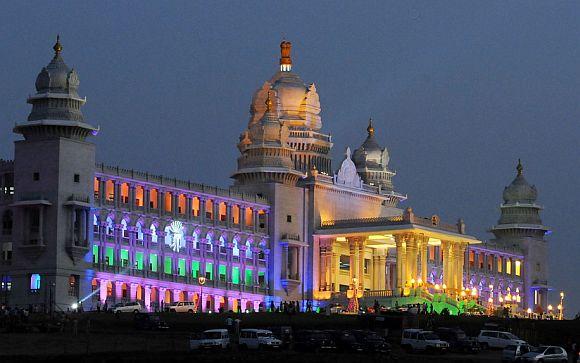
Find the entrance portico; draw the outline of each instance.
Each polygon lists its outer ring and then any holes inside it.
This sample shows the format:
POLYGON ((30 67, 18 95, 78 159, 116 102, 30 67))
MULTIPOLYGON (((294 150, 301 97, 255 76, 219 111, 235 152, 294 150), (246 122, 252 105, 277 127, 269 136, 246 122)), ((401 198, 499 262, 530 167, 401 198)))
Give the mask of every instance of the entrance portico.
POLYGON ((315 236, 315 253, 319 252, 314 261, 319 261, 314 289, 314 298, 320 300, 329 299, 333 293, 345 292, 355 288, 367 296, 387 297, 396 296, 407 296, 412 288, 433 289, 437 285, 450 295, 459 295, 464 288, 463 277, 465 252, 468 245, 482 242, 465 233, 465 225, 461 220, 455 225, 442 224, 437 216, 426 218, 415 216, 409 207, 402 216, 348 220, 324 221, 315 236), (435 271, 429 261, 442 260, 442 267, 435 271))

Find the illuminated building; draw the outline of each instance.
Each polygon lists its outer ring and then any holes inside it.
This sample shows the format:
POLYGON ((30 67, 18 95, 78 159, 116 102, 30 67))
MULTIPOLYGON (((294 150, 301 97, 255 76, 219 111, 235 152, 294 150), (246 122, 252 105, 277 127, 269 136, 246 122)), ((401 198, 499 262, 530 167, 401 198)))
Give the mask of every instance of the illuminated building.
POLYGON ((320 100, 315 84, 306 84, 293 70, 290 41, 281 43, 280 69, 253 94, 249 121, 238 142, 239 155, 232 188, 222 189, 95 162, 95 146, 89 141, 99 130, 84 121, 81 109, 86 100, 78 95, 79 78, 75 71, 68 68, 61 57, 62 46, 57 41, 54 59, 37 75, 36 94, 27 100, 33 105, 28 121, 17 124, 14 131, 25 138, 15 143, 15 161, 0 161, 0 214, 2 221, 0 275, 2 279, 0 302, 21 306, 55 307, 63 310, 80 301, 87 310, 101 304, 137 299, 151 311, 175 301, 195 301, 198 310, 257 310, 282 301, 311 302, 316 306, 343 299, 354 291, 360 295, 362 305, 370 305, 376 299, 389 306, 396 301, 432 301, 458 308, 457 298, 499 301, 516 301, 524 307, 545 305, 546 272, 537 270, 538 263, 545 269, 546 254, 533 252, 545 247, 544 235, 547 230, 540 222, 535 190, 524 182, 520 166, 516 180, 505 190, 501 221, 492 230, 496 238, 485 243, 467 234, 464 221, 446 225, 438 216, 418 217, 411 208, 398 208, 408 198, 395 190, 388 150, 375 139, 375 125, 369 120, 366 139, 353 153, 348 147, 337 171, 333 169, 330 156, 332 138, 323 129, 320 100), (198 282, 200 277, 206 277, 202 287, 198 282))

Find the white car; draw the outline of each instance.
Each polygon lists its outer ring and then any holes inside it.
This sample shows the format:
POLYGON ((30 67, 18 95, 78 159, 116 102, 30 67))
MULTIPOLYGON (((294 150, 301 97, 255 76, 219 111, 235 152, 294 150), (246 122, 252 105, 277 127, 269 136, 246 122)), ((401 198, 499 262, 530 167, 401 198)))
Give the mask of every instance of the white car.
POLYGON ((402 348, 409 352, 416 351, 436 352, 445 353, 449 348, 449 343, 440 339, 436 334, 431 331, 427 331, 420 329, 405 329, 402 336, 401 343, 402 348))
POLYGON ((503 349, 511 345, 522 345, 527 344, 525 341, 512 334, 508 332, 495 331, 491 330, 481 330, 479 335, 478 335, 477 339, 482 349, 493 348, 499 348, 503 349))
POLYGON ((178 302, 171 304, 169 307, 169 312, 188 313, 194 313, 196 309, 195 304, 194 302, 178 302))
POLYGON ((278 348, 282 345, 282 341, 273 336, 273 332, 269 330, 255 329, 243 329, 240 331, 239 344, 240 348, 245 349, 278 348))
POLYGON ((200 337, 197 337, 190 339, 190 350, 203 349, 228 349, 230 346, 230 339, 229 334, 227 329, 211 329, 203 332, 200 337))
POLYGON ((144 312, 144 310, 142 306, 139 302, 135 301, 134 302, 118 303, 114 305, 112 309, 113 313, 122 313, 126 312, 133 313, 137 313, 144 312))
POLYGON ((522 356, 522 361, 527 362, 547 362, 568 363, 568 355, 565 349, 561 347, 555 346, 541 346, 537 348, 534 348, 531 352, 527 353, 522 356))

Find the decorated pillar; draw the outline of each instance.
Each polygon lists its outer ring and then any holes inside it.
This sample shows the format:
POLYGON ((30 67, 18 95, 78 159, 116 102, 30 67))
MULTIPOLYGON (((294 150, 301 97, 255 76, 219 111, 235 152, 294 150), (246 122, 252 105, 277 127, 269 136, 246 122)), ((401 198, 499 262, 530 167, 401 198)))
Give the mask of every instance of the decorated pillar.
POLYGON ((397 273, 396 282, 396 287, 398 292, 402 292, 406 281, 406 265, 405 261, 406 257, 406 245, 405 236, 401 234, 395 234, 396 251, 397 255, 396 260, 396 269, 397 273))
POLYGON ((358 287, 359 291, 364 291, 364 256, 366 241, 361 239, 358 243, 358 260, 358 287))

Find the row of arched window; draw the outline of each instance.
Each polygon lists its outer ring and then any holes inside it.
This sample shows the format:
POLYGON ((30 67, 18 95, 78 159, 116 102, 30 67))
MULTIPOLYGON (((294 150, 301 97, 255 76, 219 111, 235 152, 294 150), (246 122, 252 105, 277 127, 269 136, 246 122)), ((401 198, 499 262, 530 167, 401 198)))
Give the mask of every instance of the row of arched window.
MULTIPOLYGON (((136 238, 139 241, 144 241, 146 233, 151 234, 151 243, 158 243, 161 237, 166 245, 172 245, 175 239, 179 239, 181 242, 180 248, 185 247, 185 236, 187 232, 185 226, 179 231, 172 229, 172 225, 168 224, 163 231, 163 236, 159 233, 158 226, 153 222, 147 229, 140 220, 135 224, 136 238)), ((214 235, 211 231, 207 233, 204 240, 201 239, 199 230, 195 229, 192 234, 193 248, 198 249, 204 245, 208 252, 213 252, 214 244, 214 235)), ((115 226, 112 218, 110 216, 106 218, 104 226, 104 234, 110 236, 114 235, 115 226)), ((240 241, 236 236, 232 241, 233 248, 232 249, 233 256, 240 257, 240 241)), ((245 248, 245 257, 249 259, 252 258, 252 239, 248 238, 244 244, 245 248)), ((127 220, 122 219, 120 225, 120 231, 123 238, 129 238, 127 220)), ((224 236, 219 236, 219 253, 226 253, 226 240, 224 236)), ((99 231, 101 227, 99 223, 99 218, 94 214, 93 223, 95 232, 99 231)), ((266 247, 265 242, 261 241, 259 246, 262 250, 266 247)), ((263 251, 259 254, 263 257, 263 251)))

